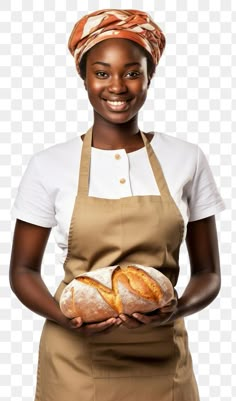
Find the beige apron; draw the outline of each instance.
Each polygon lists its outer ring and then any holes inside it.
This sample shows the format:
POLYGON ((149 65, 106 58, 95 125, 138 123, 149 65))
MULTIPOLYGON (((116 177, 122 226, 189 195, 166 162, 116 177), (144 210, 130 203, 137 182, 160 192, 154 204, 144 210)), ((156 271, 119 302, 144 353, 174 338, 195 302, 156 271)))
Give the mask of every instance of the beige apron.
MULTIPOLYGON (((198 391, 192 367, 192 362, 188 346, 188 339, 183 319, 179 319, 174 322, 155 328, 151 328, 145 325, 135 329, 129 329, 121 325, 109 333, 96 336, 87 337, 68 330, 50 321, 46 321, 41 337, 36 396, 35 401, 193 401, 199 401, 198 391)), ((171 196, 159 163, 149 142, 142 132, 142 136, 161 196, 134 196, 117 199, 105 199, 88 196, 89 176, 92 136, 92 127, 84 136, 79 177, 78 193, 75 202, 69 234, 68 253, 64 266, 65 276, 55 295, 57 302, 63 289, 74 277, 84 272, 107 266, 119 264, 136 263, 157 268, 167 276, 175 287, 179 275, 178 256, 184 228, 183 218, 171 196)))

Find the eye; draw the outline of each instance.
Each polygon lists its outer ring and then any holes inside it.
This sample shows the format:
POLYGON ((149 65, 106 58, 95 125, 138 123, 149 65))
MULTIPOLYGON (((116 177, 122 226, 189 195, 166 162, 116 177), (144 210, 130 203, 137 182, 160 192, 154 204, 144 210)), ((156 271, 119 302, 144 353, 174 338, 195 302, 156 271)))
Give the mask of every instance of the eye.
POLYGON ((133 79, 139 78, 138 77, 142 74, 138 71, 129 71, 127 74, 128 78, 133 79))
POLYGON ((98 78, 103 79, 108 77, 108 74, 106 72, 102 71, 96 71, 95 74, 98 78))

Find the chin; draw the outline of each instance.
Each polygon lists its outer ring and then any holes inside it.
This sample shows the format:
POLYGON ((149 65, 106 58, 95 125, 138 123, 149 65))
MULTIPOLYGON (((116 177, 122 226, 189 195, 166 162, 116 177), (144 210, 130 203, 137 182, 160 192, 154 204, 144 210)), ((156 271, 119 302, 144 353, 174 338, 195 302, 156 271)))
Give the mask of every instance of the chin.
POLYGON ((101 119, 109 123, 116 124, 123 124, 127 123, 132 120, 137 116, 137 114, 125 116, 121 114, 123 113, 118 113, 114 115, 114 113, 112 113, 113 115, 106 116, 99 113, 97 113, 101 119))

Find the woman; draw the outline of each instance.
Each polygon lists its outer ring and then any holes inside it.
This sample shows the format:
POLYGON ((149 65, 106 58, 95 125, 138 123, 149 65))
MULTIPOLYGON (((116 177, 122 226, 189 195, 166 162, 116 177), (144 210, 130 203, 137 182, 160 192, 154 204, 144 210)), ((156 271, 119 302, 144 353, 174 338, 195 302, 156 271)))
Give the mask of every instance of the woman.
POLYGON ((94 400, 99 401, 135 400, 160 401, 198 401, 199 397, 188 346, 188 341, 183 318, 204 308, 217 296, 220 288, 220 268, 214 215, 224 207, 205 157, 198 146, 158 133, 142 133, 138 126, 138 113, 145 101, 153 74, 165 47, 165 38, 161 30, 145 12, 134 10, 100 10, 84 17, 75 25, 69 40, 69 46, 94 111, 94 123, 86 134, 69 142, 51 147, 33 157, 22 180, 13 210, 16 222, 12 252, 10 275, 12 289, 27 307, 46 318, 40 344, 36 401, 94 400), (137 263, 157 268, 169 278, 175 288, 179 273, 178 259, 180 246, 185 237, 191 265, 191 277, 183 294, 175 303, 149 314, 122 315, 99 323, 85 324, 80 317, 69 319, 62 315, 58 303, 62 291, 71 280, 82 272, 117 264, 137 263), (56 241, 65 253, 64 264, 65 276, 53 298, 40 276, 41 262, 52 226, 56 226, 56 241))

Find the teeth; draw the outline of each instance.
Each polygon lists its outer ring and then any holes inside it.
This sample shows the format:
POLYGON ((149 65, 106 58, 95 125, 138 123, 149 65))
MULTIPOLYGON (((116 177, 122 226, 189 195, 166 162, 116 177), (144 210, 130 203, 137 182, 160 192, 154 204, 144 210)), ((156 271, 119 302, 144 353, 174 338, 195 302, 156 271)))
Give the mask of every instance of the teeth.
POLYGON ((108 103, 112 105, 116 105, 114 106, 118 105, 116 106, 121 105, 122 105, 126 103, 125 101, 111 101, 107 100, 108 103))

